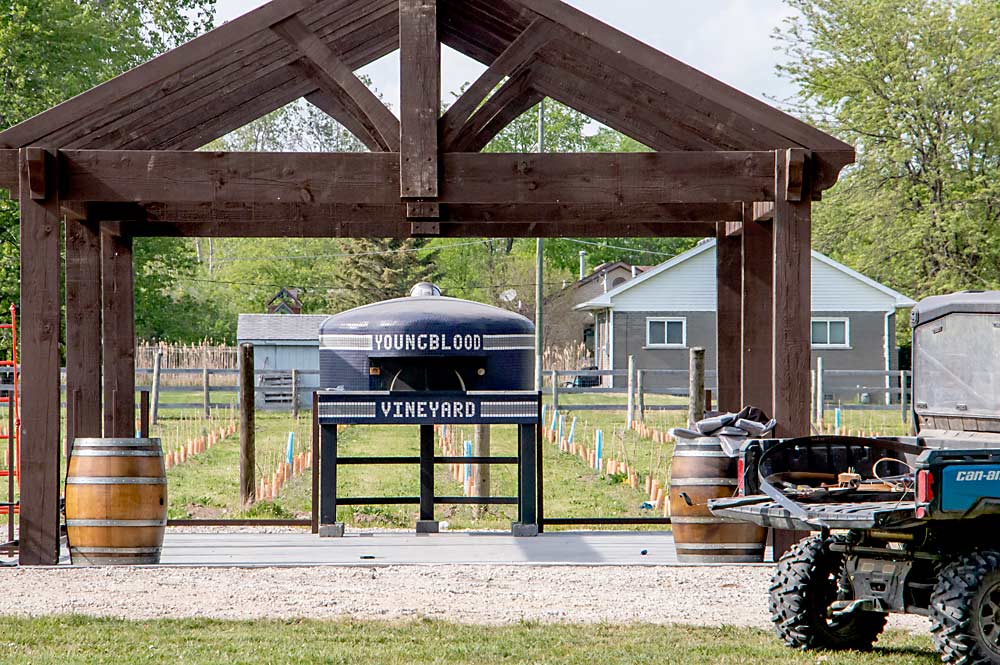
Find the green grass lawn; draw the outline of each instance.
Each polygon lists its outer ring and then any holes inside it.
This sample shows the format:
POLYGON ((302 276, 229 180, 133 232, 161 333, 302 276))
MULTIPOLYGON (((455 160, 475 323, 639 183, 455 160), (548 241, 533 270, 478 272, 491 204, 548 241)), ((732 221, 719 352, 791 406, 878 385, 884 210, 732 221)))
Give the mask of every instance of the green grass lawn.
POLYGON ((32 619, 0 618, 0 662, 63 665, 125 662, 135 664, 172 662, 190 664, 309 663, 394 665, 416 663, 469 664, 518 663, 603 664, 661 663, 673 665, 746 664, 750 663, 851 665, 858 664, 914 665, 940 662, 927 638, 889 632, 872 653, 802 653, 785 648, 768 632, 747 629, 636 625, 625 626, 549 625, 527 624, 499 627, 467 626, 428 621, 402 623, 291 621, 228 622, 207 620, 135 621, 66 617, 32 619))

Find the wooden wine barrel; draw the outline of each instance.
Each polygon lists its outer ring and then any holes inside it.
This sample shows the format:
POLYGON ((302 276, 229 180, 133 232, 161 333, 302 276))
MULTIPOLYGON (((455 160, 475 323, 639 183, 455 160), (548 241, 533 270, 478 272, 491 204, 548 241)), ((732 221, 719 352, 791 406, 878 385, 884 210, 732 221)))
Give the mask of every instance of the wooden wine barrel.
POLYGON ((722 452, 718 438, 704 438, 692 440, 678 439, 673 455, 669 499, 673 532, 678 559, 682 563, 756 563, 763 562, 766 536, 766 529, 748 523, 712 515, 706 505, 710 499, 734 496, 737 488, 737 460, 722 452))
POLYGON ((159 563, 167 515, 166 477, 159 439, 119 439, 82 438, 75 440, 69 463, 66 484, 66 508, 67 536, 72 563, 78 565, 135 565, 159 563))

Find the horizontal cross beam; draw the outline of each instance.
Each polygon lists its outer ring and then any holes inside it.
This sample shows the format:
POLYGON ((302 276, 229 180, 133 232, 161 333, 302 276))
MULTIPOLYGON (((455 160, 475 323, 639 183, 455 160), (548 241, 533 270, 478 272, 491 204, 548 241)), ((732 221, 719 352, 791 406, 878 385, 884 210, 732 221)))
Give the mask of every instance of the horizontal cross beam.
MULTIPOLYGON (((275 203, 393 205, 400 202, 398 153, 365 154, 325 153, 246 153, 61 150, 62 201, 190 203, 275 203)), ((514 154, 447 153, 442 156, 442 180, 439 201, 444 204, 564 204, 618 206, 679 203, 718 203, 774 200, 774 152, 727 152, 693 152, 562 154, 523 155, 514 154)))

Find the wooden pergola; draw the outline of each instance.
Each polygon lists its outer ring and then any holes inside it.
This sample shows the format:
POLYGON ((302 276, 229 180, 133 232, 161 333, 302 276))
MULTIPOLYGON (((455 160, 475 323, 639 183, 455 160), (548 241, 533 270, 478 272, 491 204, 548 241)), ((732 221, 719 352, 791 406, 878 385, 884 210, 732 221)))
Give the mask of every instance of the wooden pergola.
POLYGON ((59 544, 60 370, 62 228, 65 223, 67 438, 134 435, 134 317, 132 239, 139 236, 212 237, 405 237, 714 236, 719 240, 719 384, 722 409, 752 403, 774 414, 784 435, 807 434, 810 385, 810 209, 854 156, 853 147, 727 86, 557 0, 277 0, 0 134, 0 187, 11 189, 20 200, 23 368, 20 563, 56 564, 59 544), (480 154, 503 128, 547 95, 657 150, 641 154, 480 154), (274 154, 194 152, 197 148, 303 96, 345 126, 372 151, 366 154, 274 154), (440 57, 442 43, 485 64, 488 68, 442 116, 440 57), (401 111, 398 119, 352 72, 398 49, 401 63, 401 111))

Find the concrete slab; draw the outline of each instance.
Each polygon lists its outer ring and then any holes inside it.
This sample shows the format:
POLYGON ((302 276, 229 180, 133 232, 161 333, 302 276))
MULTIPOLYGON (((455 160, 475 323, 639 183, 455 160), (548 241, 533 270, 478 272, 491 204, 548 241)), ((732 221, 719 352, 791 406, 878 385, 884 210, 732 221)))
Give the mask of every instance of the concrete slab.
POLYGON ((517 538, 508 533, 463 532, 434 534, 390 533, 368 534, 349 533, 343 538, 325 539, 309 534, 200 533, 168 533, 165 540, 161 566, 219 567, 249 567, 453 565, 598 566, 678 566, 672 534, 649 532, 558 532, 544 534, 535 538, 517 538))

